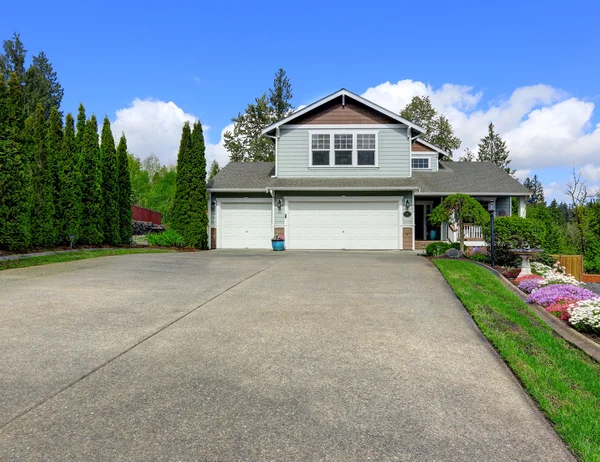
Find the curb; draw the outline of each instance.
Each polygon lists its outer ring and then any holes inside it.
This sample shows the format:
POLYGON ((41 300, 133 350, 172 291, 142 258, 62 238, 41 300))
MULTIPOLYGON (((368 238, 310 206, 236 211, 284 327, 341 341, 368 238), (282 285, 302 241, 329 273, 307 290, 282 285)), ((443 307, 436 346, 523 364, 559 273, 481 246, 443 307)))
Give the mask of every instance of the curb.
POLYGON ((110 250, 114 250, 118 248, 109 247, 111 248, 85 248, 54 251, 50 251, 34 253, 26 254, 17 254, 2 256, 0 256, 0 261, 9 261, 14 260, 25 259, 35 257, 48 256, 67 253, 87 251, 110 250))
POLYGON ((549 313, 542 307, 536 304, 531 304, 527 303, 527 295, 521 291, 496 270, 484 264, 477 262, 473 262, 494 274, 503 285, 517 296, 529 307, 547 324, 560 336, 567 341, 580 349, 586 353, 596 361, 600 363, 600 345, 594 342, 572 328, 566 325, 565 323, 549 313))

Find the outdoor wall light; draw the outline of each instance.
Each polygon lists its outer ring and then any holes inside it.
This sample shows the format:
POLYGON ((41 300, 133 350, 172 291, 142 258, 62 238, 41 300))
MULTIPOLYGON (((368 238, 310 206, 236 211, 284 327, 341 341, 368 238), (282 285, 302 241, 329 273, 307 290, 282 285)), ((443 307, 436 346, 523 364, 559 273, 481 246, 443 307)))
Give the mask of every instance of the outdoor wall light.
POLYGON ((281 209, 282 205, 282 203, 281 199, 279 199, 277 200, 277 204, 276 204, 278 209, 281 209))
POLYGON ((408 199, 406 199, 405 204, 406 209, 408 210, 410 207, 410 200, 408 199))
POLYGON ((216 202, 214 199, 211 204, 213 209, 216 208, 216 202))

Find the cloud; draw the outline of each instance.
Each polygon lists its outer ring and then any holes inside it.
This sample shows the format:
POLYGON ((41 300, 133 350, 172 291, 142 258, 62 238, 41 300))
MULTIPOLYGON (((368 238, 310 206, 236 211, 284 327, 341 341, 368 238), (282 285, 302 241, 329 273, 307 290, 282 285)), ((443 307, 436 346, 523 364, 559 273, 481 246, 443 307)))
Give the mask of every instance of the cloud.
POLYGON ((513 176, 522 182, 531 175, 532 171, 531 169, 524 169, 522 170, 516 170, 513 176))
POLYGON ((116 119, 111 125, 115 137, 119 137, 122 131, 127 136, 128 150, 139 157, 144 158, 153 153, 160 159, 161 163, 166 165, 176 163, 178 148, 182 127, 185 121, 194 122, 199 119, 192 114, 188 114, 174 103, 151 99, 142 100, 136 97, 128 108, 116 110, 116 119))
POLYGON ((590 164, 583 166, 580 170, 581 175, 585 180, 593 182, 600 182, 600 166, 590 164))
POLYGON ((227 151, 224 146, 224 139, 223 137, 226 131, 233 131, 234 124, 230 124, 224 128, 221 132, 220 141, 216 144, 207 144, 206 147, 207 169, 215 158, 221 168, 225 166, 229 161, 229 155, 227 151))

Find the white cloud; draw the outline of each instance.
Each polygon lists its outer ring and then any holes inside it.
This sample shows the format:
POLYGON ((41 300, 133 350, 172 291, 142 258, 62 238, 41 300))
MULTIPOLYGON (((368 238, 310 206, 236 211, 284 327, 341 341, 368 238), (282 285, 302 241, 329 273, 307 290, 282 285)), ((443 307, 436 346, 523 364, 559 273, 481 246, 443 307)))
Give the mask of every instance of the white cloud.
POLYGON ((531 169, 524 169, 522 170, 516 170, 513 176, 522 182, 531 175, 532 171, 531 169))
POLYGON ((581 175, 585 180, 593 182, 600 182, 600 166, 589 164, 582 167, 580 171, 581 175))
POLYGON ((229 161, 229 155, 227 151, 224 146, 224 140, 223 136, 226 131, 233 131, 234 124, 230 124, 224 128, 221 132, 220 141, 216 144, 206 144, 207 170, 211 163, 213 159, 216 159, 218 163, 221 168, 225 166, 229 161))
POLYGON ((182 127, 185 121, 192 123, 198 120, 196 116, 187 113, 173 102, 168 102, 150 99, 142 100, 136 97, 129 108, 119 109, 116 113, 117 119, 112 123, 111 127, 116 138, 120 137, 122 131, 127 137, 129 151, 141 158, 147 157, 150 153, 154 153, 164 165, 176 163, 177 154, 182 127))

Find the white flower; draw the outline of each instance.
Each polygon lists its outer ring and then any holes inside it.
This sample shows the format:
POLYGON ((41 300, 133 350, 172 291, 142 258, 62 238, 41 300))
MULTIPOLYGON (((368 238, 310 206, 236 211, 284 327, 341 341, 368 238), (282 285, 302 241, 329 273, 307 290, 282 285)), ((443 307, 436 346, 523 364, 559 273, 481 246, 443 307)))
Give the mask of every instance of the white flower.
POLYGON ((566 275, 564 274, 552 272, 543 276, 544 280, 540 282, 540 287, 546 286, 552 284, 567 284, 577 286, 581 286, 585 283, 580 282, 574 277, 570 275, 566 275))
POLYGON ((594 299, 583 300, 576 303, 569 308, 570 316, 569 322, 576 327, 583 330, 600 330, 600 298, 592 298, 594 299))

